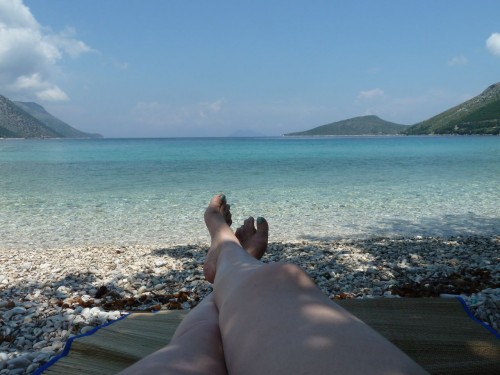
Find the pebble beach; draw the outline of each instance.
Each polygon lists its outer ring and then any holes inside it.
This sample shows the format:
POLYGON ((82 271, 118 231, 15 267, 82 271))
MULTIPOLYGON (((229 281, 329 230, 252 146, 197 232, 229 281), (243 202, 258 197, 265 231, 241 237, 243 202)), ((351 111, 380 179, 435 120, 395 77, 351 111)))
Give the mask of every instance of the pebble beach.
MULTIPOLYGON (((206 243, 157 246, 113 246, 26 250, 0 249, 2 264, 0 271, 0 374, 29 374, 61 352, 67 340, 71 337, 87 333, 95 327, 117 319, 133 311, 151 311, 194 308, 211 290, 211 285, 204 280, 202 267, 208 247, 206 243)), ((328 241, 278 241, 270 243, 264 262, 284 261, 298 264, 307 272, 325 294, 332 300, 350 298, 448 298, 461 295, 475 317, 498 331, 500 324, 500 238, 495 236, 439 238, 435 237, 348 239, 328 241)))

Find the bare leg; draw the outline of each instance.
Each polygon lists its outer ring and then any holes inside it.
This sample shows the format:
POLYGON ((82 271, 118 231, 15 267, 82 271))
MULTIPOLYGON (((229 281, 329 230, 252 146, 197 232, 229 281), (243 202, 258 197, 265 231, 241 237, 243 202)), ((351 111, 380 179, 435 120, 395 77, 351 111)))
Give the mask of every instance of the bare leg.
POLYGON ((185 317, 177 329, 173 337, 168 345, 136 363, 119 374, 125 375, 140 374, 151 374, 222 375, 227 374, 218 322, 218 312, 211 293, 185 317))
MULTIPOLYGON (((220 330, 218 324, 218 312, 212 294, 208 296, 185 317, 177 329, 168 346, 161 349, 133 365, 120 374, 126 375, 150 373, 159 374, 192 374, 223 375, 227 374, 223 352, 220 330)), ((254 257, 262 257, 267 247, 268 239, 267 235, 268 231, 267 223, 260 223, 258 234, 254 227, 253 218, 249 218, 237 231, 239 240, 244 242, 244 246, 254 257)), ((220 204, 219 211, 223 217, 225 223, 230 226, 232 222, 229 204, 220 204)))
POLYGON ((227 225, 221 212, 221 206, 226 205, 224 196, 217 195, 212 199, 205 213, 205 221, 211 236, 212 244, 207 257, 204 269, 207 280, 214 283, 214 298, 219 311, 219 324, 223 343, 226 366, 230 374, 320 374, 326 373, 356 374, 421 374, 426 372, 397 348, 361 321, 328 299, 299 267, 289 264, 263 264, 248 253, 240 246, 240 242, 227 225))

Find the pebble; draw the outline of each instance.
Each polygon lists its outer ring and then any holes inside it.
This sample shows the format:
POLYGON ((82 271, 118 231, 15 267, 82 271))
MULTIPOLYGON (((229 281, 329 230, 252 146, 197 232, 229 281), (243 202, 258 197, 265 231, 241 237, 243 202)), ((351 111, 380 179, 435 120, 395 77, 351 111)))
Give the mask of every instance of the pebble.
MULTIPOLYGON (((41 250, 0 250, 0 262, 2 266, 0 277, 0 374, 29 374, 62 351, 68 338, 92 331, 95 327, 115 320, 132 311, 155 311, 165 309, 190 309, 211 292, 211 285, 203 279, 203 264, 208 246, 204 244, 175 245, 161 247, 127 246, 115 247, 111 246, 41 250)), ((327 296, 333 300, 347 298, 455 297, 459 295, 465 300, 475 317, 496 330, 500 328, 500 238, 495 237, 440 238, 425 237, 358 239, 327 241, 271 242, 262 260, 266 262, 287 261, 301 266, 327 296)))

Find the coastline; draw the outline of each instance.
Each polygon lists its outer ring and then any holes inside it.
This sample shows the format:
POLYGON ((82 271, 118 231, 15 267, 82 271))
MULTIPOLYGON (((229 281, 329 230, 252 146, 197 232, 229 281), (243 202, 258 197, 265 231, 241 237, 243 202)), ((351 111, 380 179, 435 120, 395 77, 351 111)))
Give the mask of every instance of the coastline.
MULTIPOLYGON (((61 351, 69 337, 88 332, 95 327, 117 319, 131 311, 151 311, 165 309, 188 309, 194 306, 211 291, 211 285, 204 280, 202 266, 209 244, 199 242, 191 244, 166 244, 162 246, 107 246, 40 250, 0 250, 3 266, 0 272, 0 313, 3 323, 0 327, 0 374, 31 373, 61 351)), ((443 297, 461 294, 475 317, 498 330, 500 323, 500 236, 469 236, 444 239, 435 237, 351 239, 324 241, 278 241, 270 243, 264 262, 286 261, 298 264, 314 279, 320 289, 331 299, 357 298, 443 297)))

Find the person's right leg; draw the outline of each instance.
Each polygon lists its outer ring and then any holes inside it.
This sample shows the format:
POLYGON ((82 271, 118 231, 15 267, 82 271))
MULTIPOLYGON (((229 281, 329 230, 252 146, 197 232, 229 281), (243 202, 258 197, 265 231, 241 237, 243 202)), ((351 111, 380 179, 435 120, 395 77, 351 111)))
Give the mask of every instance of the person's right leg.
MULTIPOLYGON (((264 264, 245 252, 240 243, 224 221, 220 208, 226 202, 222 196, 214 196, 205 213, 205 220, 212 239, 212 244, 204 267, 207 280, 214 283, 214 298, 219 311, 219 321, 226 364, 229 374, 320 374, 324 373, 353 374, 420 374, 426 372, 393 345, 358 319, 328 299, 299 267, 289 264, 264 264)), ((257 224, 257 233, 262 232, 257 224)), ((267 226, 264 220, 260 225, 267 226)))

